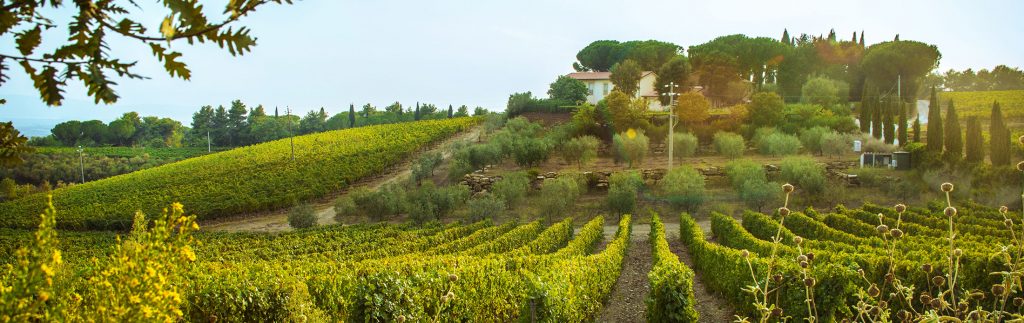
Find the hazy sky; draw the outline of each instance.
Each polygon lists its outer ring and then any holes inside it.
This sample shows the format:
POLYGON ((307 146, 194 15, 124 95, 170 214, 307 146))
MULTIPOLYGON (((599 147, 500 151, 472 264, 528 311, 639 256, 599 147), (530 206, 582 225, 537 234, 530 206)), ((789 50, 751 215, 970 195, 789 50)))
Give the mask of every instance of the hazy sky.
MULTIPOLYGON (((739 33, 778 38, 785 27, 792 33, 826 34, 834 27, 840 38, 849 38, 852 32, 864 30, 869 44, 892 39, 898 32, 903 40, 917 40, 937 45, 942 53, 941 69, 990 68, 998 64, 1024 68, 1024 23, 1018 17, 1024 10, 1024 1, 964 1, 942 0, 912 1, 613 1, 597 0, 575 1, 385 1, 305 0, 290 6, 269 5, 241 21, 258 37, 258 46, 245 56, 233 57, 209 43, 191 47, 186 43, 173 44, 192 70, 192 80, 171 79, 151 56, 147 45, 109 36, 113 54, 124 59, 140 61, 138 71, 151 80, 119 80, 120 101, 113 105, 94 105, 80 85, 68 87, 63 107, 46 107, 19 66, 13 63, 9 82, 0 87, 0 95, 9 102, 0 108, 0 121, 15 120, 15 126, 32 135, 46 134, 54 122, 70 119, 99 119, 108 121, 127 111, 175 118, 188 125, 192 113, 203 105, 225 105, 237 98, 250 105, 289 107, 301 113, 324 106, 331 114, 347 109, 349 102, 359 106, 368 102, 381 107, 397 100, 407 105, 420 101, 445 106, 463 104, 501 110, 511 92, 532 91, 541 97, 557 75, 568 73, 579 49, 597 39, 634 40, 658 39, 688 47, 724 35, 739 33)), ((146 10, 143 14, 151 30, 158 30, 160 11, 146 10)), ((0 37, 1 52, 13 54, 11 37, 0 37)), ((225 1, 208 1, 207 11, 217 13, 225 1)), ((63 29, 50 39, 62 38, 63 29)))

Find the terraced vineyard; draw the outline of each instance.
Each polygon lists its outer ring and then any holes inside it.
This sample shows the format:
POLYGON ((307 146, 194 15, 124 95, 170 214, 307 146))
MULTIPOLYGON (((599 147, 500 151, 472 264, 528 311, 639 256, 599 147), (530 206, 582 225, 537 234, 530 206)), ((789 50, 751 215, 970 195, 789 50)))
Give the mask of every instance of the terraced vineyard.
MULTIPOLYGON (((55 204, 65 215, 58 224, 63 228, 84 229, 125 229, 131 226, 131 215, 138 210, 148 214, 157 214, 160 210, 157 206, 181 201, 202 220, 291 206, 299 202, 326 195, 366 176, 376 174, 413 153, 426 144, 450 136, 475 124, 478 120, 470 117, 347 129, 295 137, 295 156, 292 160, 289 138, 193 158, 140 171, 52 191, 55 204)), ((37 212, 45 206, 46 197, 42 193, 0 204, 0 227, 31 228, 38 224, 37 212)))
POLYGON ((903 212, 868 204, 858 209, 838 208, 830 213, 819 213, 811 210, 782 217, 747 211, 740 222, 728 216, 715 213, 710 216, 714 242, 707 240, 693 218, 685 214, 681 216, 681 237, 695 260, 695 269, 709 274, 706 284, 731 302, 742 316, 757 318, 780 314, 799 321, 814 315, 822 321, 847 319, 862 321, 884 319, 955 317, 993 318, 1000 314, 1006 320, 1021 312, 1020 287, 1012 268, 1019 268, 1020 221, 1006 220, 999 210, 973 205, 961 207, 952 218, 944 214, 945 205, 934 205, 929 208, 911 208, 903 212), (754 307, 758 300, 753 294, 735 292, 754 286, 772 291, 760 297, 780 312, 754 307))

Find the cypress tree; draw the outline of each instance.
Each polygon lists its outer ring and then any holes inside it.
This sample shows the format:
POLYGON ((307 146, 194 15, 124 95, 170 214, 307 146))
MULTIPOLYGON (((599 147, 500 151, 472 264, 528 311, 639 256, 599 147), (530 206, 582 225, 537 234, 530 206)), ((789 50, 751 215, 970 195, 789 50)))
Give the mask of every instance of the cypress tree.
POLYGON ((915 118, 913 125, 913 142, 918 143, 922 142, 921 141, 921 137, 920 135, 921 131, 921 127, 920 123, 919 118, 915 118))
POLYGON ((990 147, 991 161, 993 165, 1001 166, 1010 164, 1010 151, 1011 146, 1010 141, 1010 133, 1004 121, 1000 106, 998 102, 994 102, 992 108, 990 122, 990 147))
POLYGON ((897 42, 900 41, 899 34, 896 34, 894 40, 892 40, 897 42))
POLYGON ((453 116, 453 108, 451 104, 450 104, 448 109, 448 113, 447 117, 449 118, 452 118, 453 116))
POLYGON ((787 29, 784 29, 784 32, 782 36, 781 41, 782 43, 788 45, 792 45, 790 36, 787 29))
POLYGON ((859 44, 861 48, 864 48, 865 46, 864 32, 863 29, 860 35, 859 44))
POLYGON ((348 126, 351 128, 353 128, 355 124, 356 118, 355 113, 354 106, 355 105, 350 103, 349 120, 350 125, 348 126))
POLYGON ((853 35, 851 41, 852 42, 857 42, 857 34, 855 30, 853 33, 853 35))
POLYGON ((278 109, 279 108, 275 107, 274 117, 276 118, 279 117, 278 109))
MULTIPOLYGON (((867 93, 862 96, 860 113, 859 116, 860 125, 860 129, 862 133, 867 133, 871 131, 871 119, 873 114, 871 101, 872 95, 867 93)), ((867 92, 866 90, 863 92, 867 92)))
POLYGON ((872 136, 878 139, 882 139, 883 122, 882 119, 883 119, 882 115, 884 106, 880 102, 880 101, 877 97, 872 99, 872 125, 871 130, 872 136))
POLYGON ((891 98, 887 98, 882 105, 883 115, 883 134, 884 141, 888 144, 894 144, 896 137, 895 128, 894 111, 895 106, 891 98))
POLYGON ((905 103, 900 100, 897 102, 898 124, 897 137, 901 146, 904 146, 908 144, 908 123, 907 116, 905 112, 905 103))
POLYGON ((948 104, 948 105, 944 128, 945 128, 944 140, 945 144, 945 151, 948 160, 953 161, 960 160, 963 155, 963 134, 953 102, 951 99, 948 104))
POLYGON ((976 116, 971 116, 967 118, 966 141, 966 153, 965 158, 968 162, 977 163, 983 162, 985 157, 984 150, 984 139, 982 136, 980 124, 976 116))
POLYGON ((828 35, 828 39, 829 41, 834 42, 836 41, 836 35, 834 29, 831 29, 829 34, 828 35))
POLYGON ((941 108, 934 87, 931 90, 927 128, 927 138, 926 148, 930 151, 941 153, 943 149, 944 140, 943 139, 943 126, 941 114, 941 108))
POLYGON ((420 106, 418 102, 417 101, 414 115, 414 120, 419 121, 421 116, 420 115, 420 106))

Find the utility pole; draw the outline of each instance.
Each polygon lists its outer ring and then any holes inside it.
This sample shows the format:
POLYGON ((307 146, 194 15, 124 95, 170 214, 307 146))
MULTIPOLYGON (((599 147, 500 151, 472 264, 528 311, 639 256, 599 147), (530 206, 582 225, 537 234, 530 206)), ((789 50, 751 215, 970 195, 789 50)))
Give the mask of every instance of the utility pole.
POLYGON ((673 148, 674 144, 673 140, 675 121, 674 105, 675 101, 675 97, 680 94, 675 92, 675 90, 679 86, 672 82, 670 82, 663 87, 668 88, 668 92, 661 94, 668 96, 670 100, 669 107, 669 132, 666 139, 668 146, 668 169, 672 169, 674 164, 673 153, 673 148))
POLYGON ((208 153, 212 152, 212 143, 210 134, 210 130, 208 128, 207 132, 208 138, 208 153))
POLYGON ((83 147, 79 144, 77 151, 79 152, 80 156, 80 165, 81 179, 81 183, 85 184, 84 171, 84 151, 83 147))
POLYGON ((288 126, 290 136, 291 152, 291 160, 294 161, 295 159, 294 138, 294 134, 291 127, 290 119, 291 113, 291 109, 286 107, 286 111, 288 126))

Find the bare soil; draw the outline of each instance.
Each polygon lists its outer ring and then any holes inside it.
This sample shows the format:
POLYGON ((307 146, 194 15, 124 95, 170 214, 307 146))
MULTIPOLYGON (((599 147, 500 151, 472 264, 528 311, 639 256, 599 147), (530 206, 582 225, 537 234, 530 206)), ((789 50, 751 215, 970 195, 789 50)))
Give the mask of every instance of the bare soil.
POLYGON ((645 299, 649 293, 650 287, 647 275, 652 267, 651 245, 648 238, 650 226, 640 225, 633 228, 630 244, 627 250, 622 269, 610 296, 598 317, 596 322, 642 322, 646 320, 646 310, 645 299), (647 230, 641 230, 644 226, 647 230))

